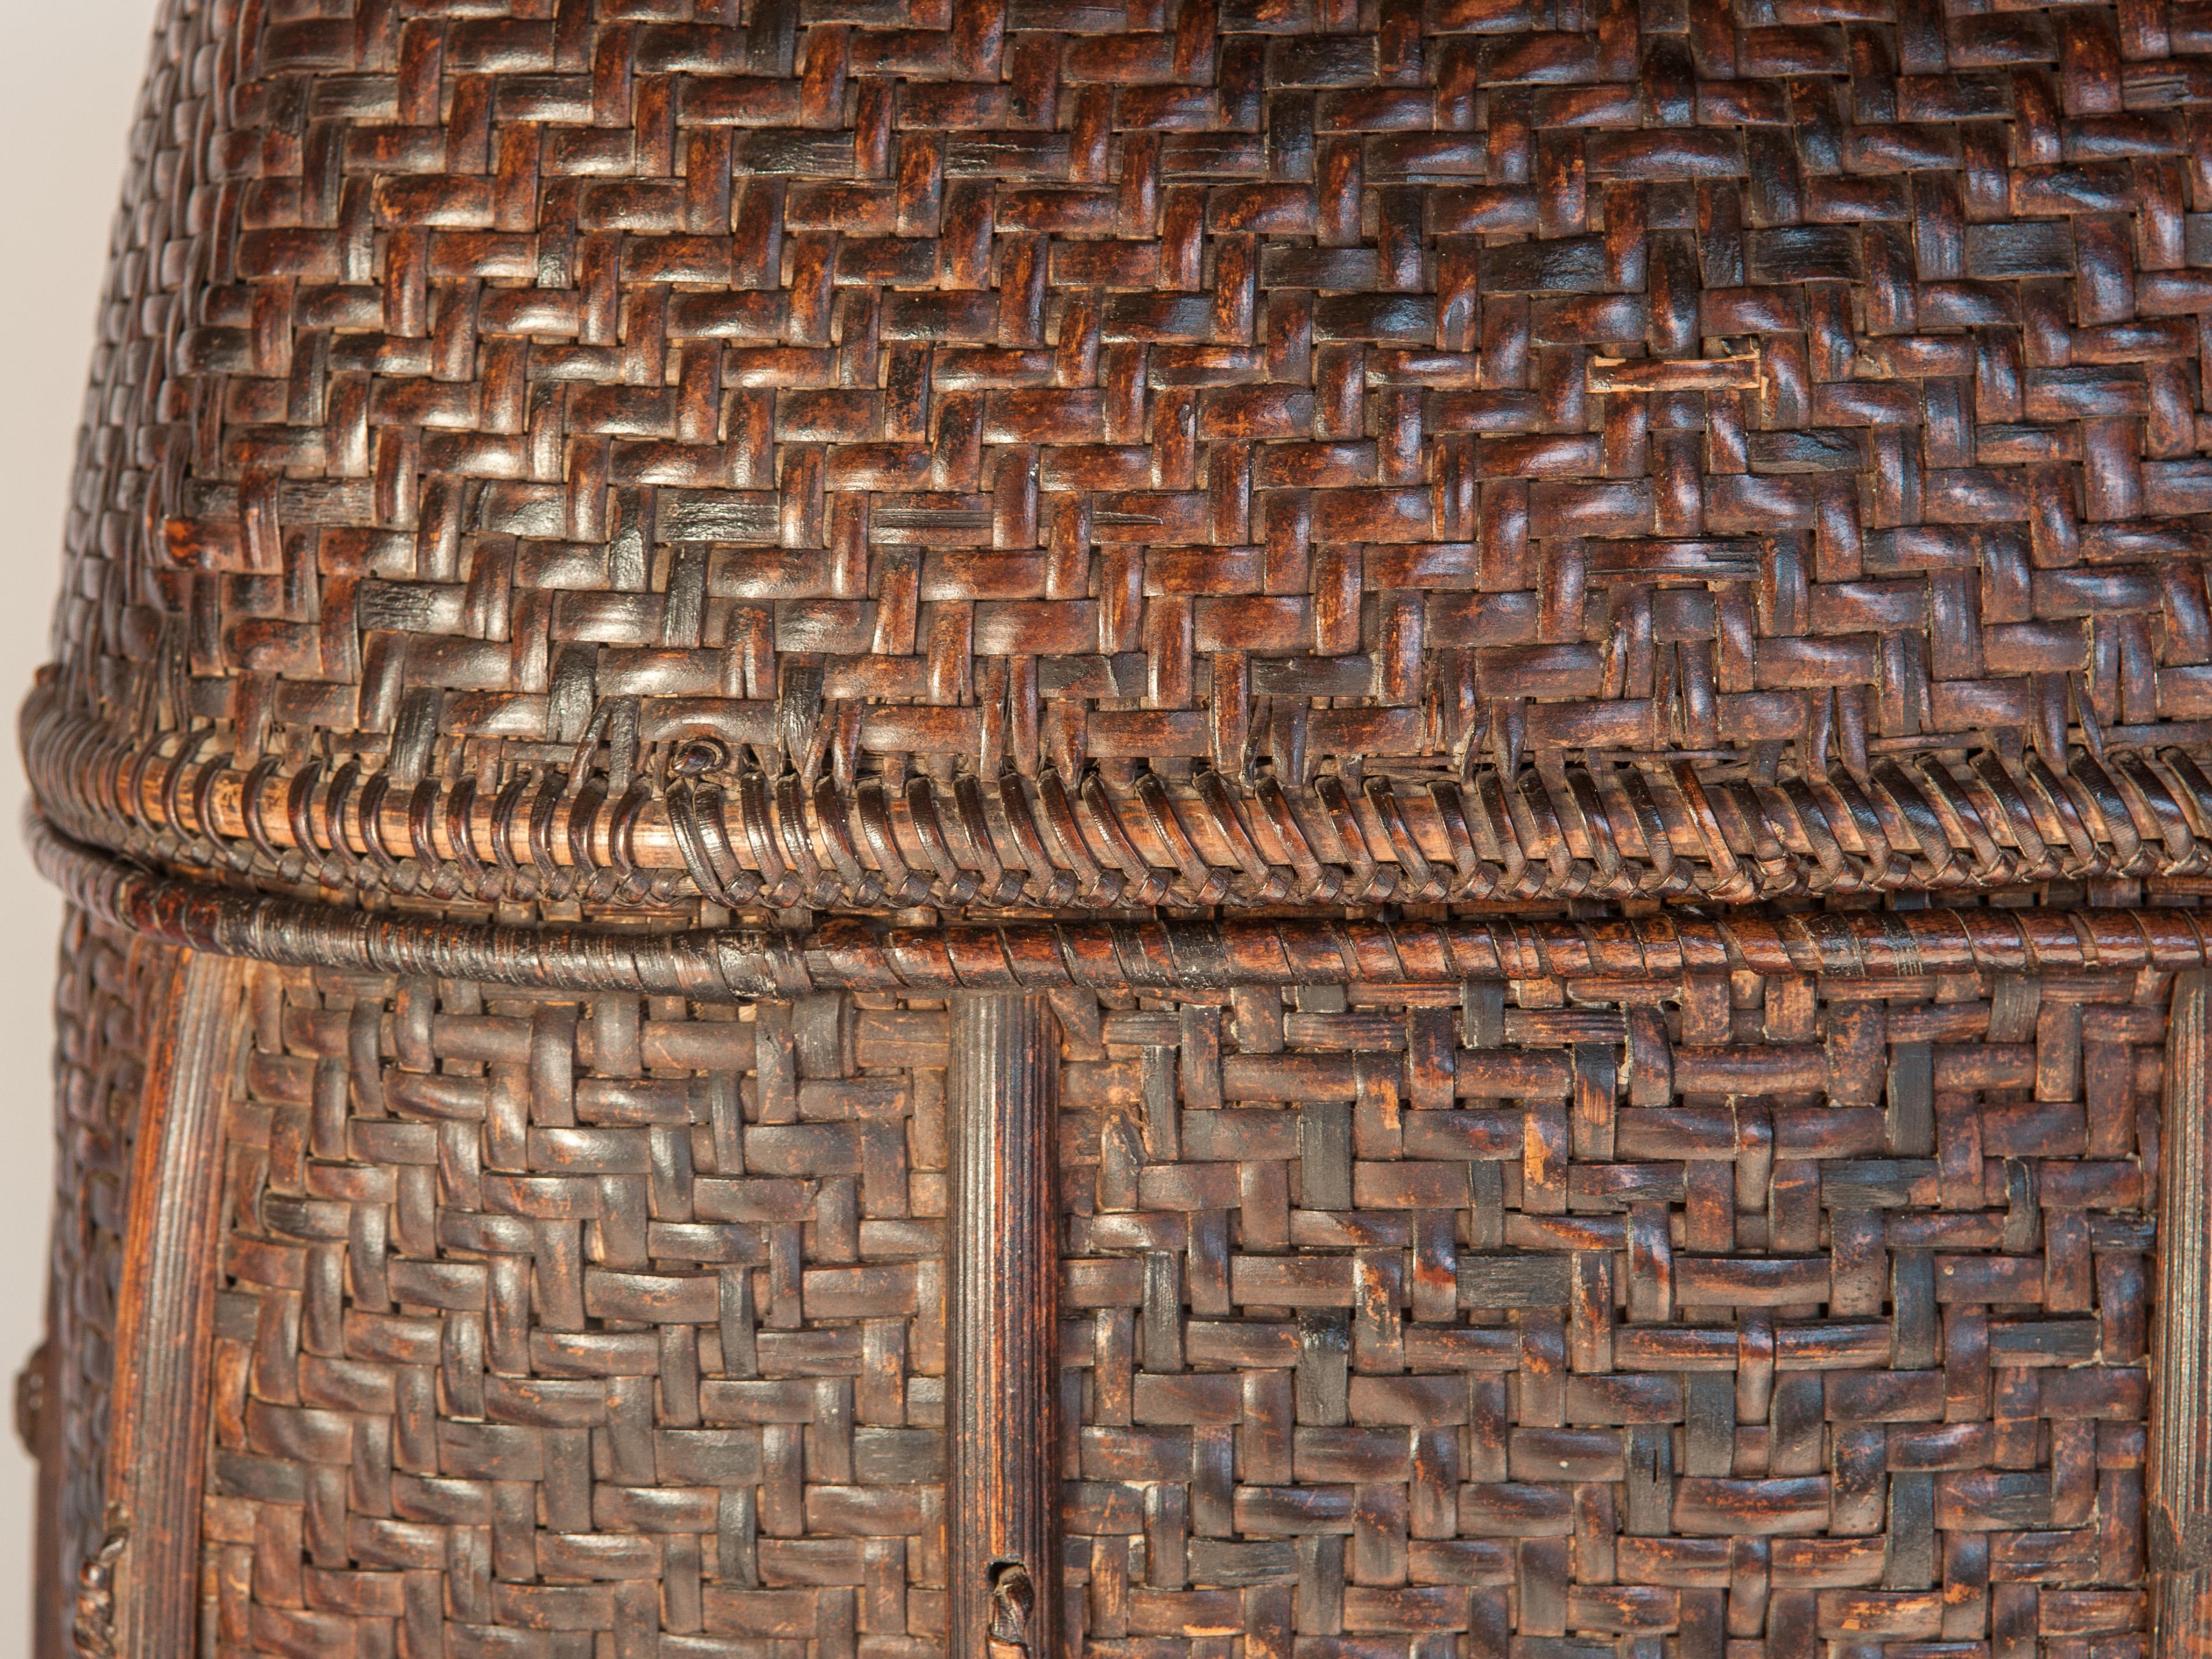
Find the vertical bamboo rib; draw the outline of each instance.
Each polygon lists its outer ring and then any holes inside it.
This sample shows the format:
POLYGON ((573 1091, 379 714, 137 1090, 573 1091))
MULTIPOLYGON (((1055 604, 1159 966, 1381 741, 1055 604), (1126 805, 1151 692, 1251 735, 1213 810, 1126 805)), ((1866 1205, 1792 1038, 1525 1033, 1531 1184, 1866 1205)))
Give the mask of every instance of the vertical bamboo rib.
MULTIPOLYGON (((202 1490, 207 1436, 210 1353, 219 1273, 217 1244, 222 1185, 222 1118, 239 1036, 235 1018, 249 969, 241 961, 196 954, 185 960, 170 1015, 157 1039, 132 1182, 125 1279, 117 1317, 118 1348, 108 1492, 127 1544, 109 1641, 131 1659, 173 1650, 174 1633, 192 1629, 198 1598, 202 1490)), ((90 1634, 81 1607, 76 1635, 81 1652, 90 1634)))
POLYGON ((2178 977, 2171 1009, 2165 1089, 2159 1230, 2159 1278, 2151 1434, 2149 1525, 2155 1649, 2158 1659, 2191 1659, 2212 1650, 2212 1357, 2206 1353, 2208 1316, 2212 1316, 2212 1158, 2208 1158, 2208 1066, 2212 1066, 2212 975, 2194 971, 2178 977))
POLYGON ((951 1429, 951 1659, 1046 1659, 1055 1651, 1057 1618, 1057 1271, 1054 1199, 1056 1031, 1043 997, 992 993, 956 995, 948 1083, 953 1168, 948 1414, 951 1429))

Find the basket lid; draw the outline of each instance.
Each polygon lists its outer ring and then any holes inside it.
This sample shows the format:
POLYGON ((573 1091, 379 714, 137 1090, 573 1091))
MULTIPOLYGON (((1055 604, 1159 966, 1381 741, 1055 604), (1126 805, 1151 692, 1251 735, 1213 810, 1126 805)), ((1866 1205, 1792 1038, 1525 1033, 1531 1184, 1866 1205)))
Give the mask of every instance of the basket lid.
MULTIPOLYGON (((1962 80, 1937 71, 2010 58, 1976 28, 1880 29, 1652 27, 1497 34, 1487 7, 1353 34, 1245 6, 1186 6, 1156 32, 1051 6, 921 35, 766 6, 751 22, 249 18, 183 85, 155 84, 118 234, 50 672, 26 723, 40 808, 68 835, 161 865, 381 902, 782 910, 1130 908, 1716 897, 2199 878, 2212 859, 2212 642, 2197 324, 2212 298, 2185 207, 2196 186, 2156 115, 2102 115, 2117 161, 2075 163, 2042 67, 1962 80)), ((2065 110, 2102 111, 2096 52, 2064 60, 2065 110)))

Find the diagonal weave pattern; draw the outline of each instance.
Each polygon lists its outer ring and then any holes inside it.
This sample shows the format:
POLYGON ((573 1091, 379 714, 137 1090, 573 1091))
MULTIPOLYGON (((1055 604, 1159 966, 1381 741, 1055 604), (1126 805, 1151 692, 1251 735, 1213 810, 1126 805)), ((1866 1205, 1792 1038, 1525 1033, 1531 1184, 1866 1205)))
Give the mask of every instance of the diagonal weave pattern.
MULTIPOLYGON (((258 960, 226 1037, 221 1256, 199 1537, 199 1651, 335 1659, 941 1659, 946 1650, 945 986, 1047 987, 1060 1024, 1060 1484, 1067 1659, 2141 1659, 2147 1353, 2167 970, 2204 957, 2193 900, 2212 889, 2211 12, 2162 0, 2001 9, 1900 0, 169 0, 141 111, 81 450, 54 656, 25 720, 47 854, 88 908, 258 960), (941 930, 951 914, 1119 912, 1109 925, 941 930)), ((62 1553, 98 1544, 105 1373, 140 1054, 172 955, 80 924, 64 984, 64 1226, 57 1241, 62 1553)))
POLYGON ((1927 3, 1457 0, 548 4, 429 9, 177 2, 159 39, 119 228, 35 768, 50 811, 82 838, 283 882, 487 899, 820 906, 1274 902, 1930 886, 2202 871, 2212 791, 2185 756, 2212 716, 2200 318, 2212 308, 2199 10, 2160 2, 1941 15, 1927 3))
MULTIPOLYGON (((2079 1659, 2141 1648, 2148 1224, 2138 1209, 2154 1150, 2165 975, 1941 976, 1821 993, 1809 978, 1749 974, 1646 981, 1251 992, 1170 1003, 1062 993, 1063 1403, 1067 1628, 1093 1659, 1219 1659, 1232 1650, 1313 1659, 1646 1659, 1842 1651, 2079 1659)), ((944 1650, 944 1011, 923 1000, 834 994, 736 1008, 621 996, 568 1003, 491 988, 258 969, 234 1100, 208 1504, 204 1652, 310 1656, 664 1656, 664 1659, 926 1659, 944 1650)))

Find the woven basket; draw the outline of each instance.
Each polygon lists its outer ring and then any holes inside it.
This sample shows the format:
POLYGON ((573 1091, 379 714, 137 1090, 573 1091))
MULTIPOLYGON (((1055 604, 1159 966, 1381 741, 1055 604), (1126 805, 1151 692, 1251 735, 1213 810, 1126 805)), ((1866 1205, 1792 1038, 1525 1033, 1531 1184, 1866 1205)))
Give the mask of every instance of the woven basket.
POLYGON ((2212 13, 2166 2, 1937 9, 1924 0, 1026 0, 171 1, 155 34, 82 432, 52 662, 23 714, 38 857, 71 900, 58 991, 61 1183, 49 1340, 18 1388, 19 1424, 42 1458, 41 1655, 366 1659, 2197 1659, 2212 1650, 2212 13))

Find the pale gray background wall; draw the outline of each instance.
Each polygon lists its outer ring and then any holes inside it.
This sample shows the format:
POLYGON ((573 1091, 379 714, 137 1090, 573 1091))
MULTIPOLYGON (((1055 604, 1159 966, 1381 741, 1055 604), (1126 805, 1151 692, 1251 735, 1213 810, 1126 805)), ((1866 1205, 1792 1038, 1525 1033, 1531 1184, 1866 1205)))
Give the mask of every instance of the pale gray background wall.
MULTIPOLYGON (((6 526, 5 574, 0 583, 0 1054, 9 1057, 0 1114, 0 1383, 10 1379, 40 1334, 52 1167, 47 1011, 60 909, 22 854, 18 830, 26 788, 14 735, 14 714, 46 649, 68 477, 112 214, 118 192, 127 131, 149 39, 153 0, 0 0, 0 51, 6 54, 0 106, 0 523, 6 526)), ((0 1434, 0 1659, 27 1655, 33 1468, 9 1429, 0 1434)))

